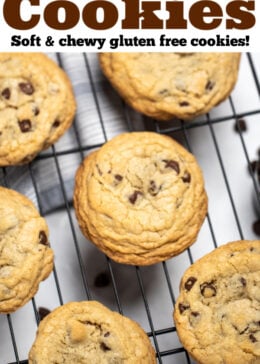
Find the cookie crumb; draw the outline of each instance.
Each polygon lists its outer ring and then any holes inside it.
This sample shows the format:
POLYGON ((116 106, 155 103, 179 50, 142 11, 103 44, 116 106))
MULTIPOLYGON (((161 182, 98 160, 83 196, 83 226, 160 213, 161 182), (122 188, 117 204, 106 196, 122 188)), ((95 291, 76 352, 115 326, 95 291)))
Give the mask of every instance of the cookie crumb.
POLYGON ((243 119, 240 119, 236 120, 234 127, 234 130, 237 132, 243 132, 247 131, 247 124, 245 120, 243 119))
POLYGON ((253 230, 256 235, 260 236, 260 219, 256 221, 253 223, 253 230))
POLYGON ((94 284, 95 286, 99 288, 108 286, 110 283, 110 278, 108 274, 109 273, 103 272, 102 272, 98 274, 95 279, 94 284))

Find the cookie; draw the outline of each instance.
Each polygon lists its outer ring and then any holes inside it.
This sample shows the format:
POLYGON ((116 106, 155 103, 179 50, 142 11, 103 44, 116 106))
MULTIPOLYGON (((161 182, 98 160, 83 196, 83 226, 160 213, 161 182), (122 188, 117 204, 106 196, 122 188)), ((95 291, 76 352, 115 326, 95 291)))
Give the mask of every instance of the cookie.
POLYGON ((170 137, 151 132, 133 132, 119 135, 108 142, 98 150, 87 156, 77 171, 74 194, 74 206, 79 225, 84 235, 88 238, 101 250, 112 259, 120 263, 135 265, 150 265, 167 259, 180 253, 195 241, 207 211, 207 197, 204 187, 203 176, 194 156, 170 137))
POLYGON ((29 354, 29 364, 44 364, 48 363, 63 364, 79 363, 84 364, 102 364, 115 363, 134 364, 138 363, 143 364, 155 364, 156 362, 154 350, 147 336, 141 327, 137 323, 130 319, 110 310, 103 305, 95 301, 85 301, 81 302, 70 302, 56 309, 41 321, 38 330, 36 338, 29 354))
POLYGON ((99 58, 101 67, 105 75, 124 100, 136 110, 142 113, 159 120, 168 120, 175 117, 186 120, 192 119, 199 115, 206 113, 212 108, 228 97, 237 81, 240 58, 240 53, 102 53, 99 58))
POLYGON ((43 54, 37 53, 0 53, 0 166, 16 165, 26 163, 32 160, 41 150, 46 149, 61 137, 71 124, 75 113, 76 104, 70 81, 62 69, 54 62, 43 54))
POLYGON ((260 240, 257 241, 237 241, 223 245, 194 263, 184 274, 180 286, 180 294, 175 307, 174 316, 177 332, 182 343, 186 349, 197 362, 201 364, 260 364, 260 240))
POLYGON ((45 219, 41 217, 33 204, 28 198, 17 192, 0 186, 0 313, 11 313, 27 303, 35 294, 41 281, 47 278, 51 272, 53 267, 53 253, 48 242, 48 228, 45 219))

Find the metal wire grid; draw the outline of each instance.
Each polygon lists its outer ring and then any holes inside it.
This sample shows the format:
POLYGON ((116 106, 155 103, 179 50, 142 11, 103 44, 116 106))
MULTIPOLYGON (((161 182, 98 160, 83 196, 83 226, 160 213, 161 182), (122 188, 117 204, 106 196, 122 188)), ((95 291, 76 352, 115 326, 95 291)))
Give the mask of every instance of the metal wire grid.
MULTIPOLYGON (((257 107, 243 112, 238 112, 235 100, 231 96, 228 101, 231 113, 222 115, 207 114, 202 118, 191 123, 186 123, 179 120, 168 123, 160 123, 144 117, 144 128, 172 136, 178 140, 199 158, 201 153, 193 149, 193 131, 198 130, 199 133, 206 128, 215 158, 217 158, 223 181, 223 186, 227 193, 234 221, 234 225, 238 232, 235 236, 239 239, 247 238, 244 234, 229 178, 231 172, 226 166, 226 157, 223 153, 216 129, 219 124, 231 127, 237 120, 242 119, 254 118, 252 125, 260 115, 260 86, 257 69, 254 58, 250 53, 243 56, 251 72, 253 82, 250 87, 255 88, 259 102, 257 107)), ((53 146, 45 153, 37 157, 33 162, 28 165, 28 169, 37 198, 39 209, 42 214, 42 198, 38 188, 38 182, 34 172, 34 164, 39 163, 43 160, 47 160, 54 164, 60 185, 64 203, 64 207, 61 213, 66 217, 71 235, 71 243, 76 255, 81 279, 82 297, 86 299, 98 299, 106 303, 106 297, 102 298, 102 293, 96 294, 89 274, 81 244, 81 238, 70 201, 67 196, 65 182, 61 171, 60 159, 64 156, 70 156, 74 154, 79 154, 81 161, 89 151, 103 144, 86 145, 82 139, 75 120, 72 129, 77 142, 77 146, 66 150, 58 150, 53 146)), ((158 363, 192 363, 192 360, 178 341, 175 328, 173 323, 167 325, 158 323, 154 312, 159 312, 154 310, 147 287, 147 280, 153 279, 155 273, 150 270, 153 268, 131 267, 132 283, 138 285, 138 295, 143 307, 142 313, 145 317, 147 324, 143 325, 156 351, 158 363), (167 342, 166 347, 163 342, 167 342)), ((178 267, 183 266, 183 255, 186 259, 186 266, 190 265, 198 256, 197 251, 194 255, 193 248, 189 248, 180 258, 177 257, 159 264, 161 273, 160 279, 168 293, 170 310, 174 306, 177 289, 181 273, 175 274, 178 267)), ((130 303, 120 296, 130 283, 124 281, 124 276, 120 276, 121 272, 117 265, 108 258, 103 256, 103 271, 108 272, 113 301, 112 307, 119 312, 126 315, 130 312, 129 308, 136 298, 132 297, 130 303)), ((26 357, 21 357, 19 341, 21 336, 17 334, 15 322, 15 314, 7 314, 6 318, 9 335, 8 339, 10 343, 9 350, 13 351, 9 356, 5 354, 5 358, 10 357, 7 362, 18 363, 27 363, 26 357)), ((89 79, 104 140, 107 141, 106 123, 102 111, 102 103, 98 96, 87 54, 82 54, 89 79)), ((238 123, 236 136, 239 140, 246 163, 249 167, 250 179, 258 206, 260 207, 258 184, 250 164, 251 160, 243 132, 238 123)), ((206 250, 210 251, 221 243, 216 235, 217 229, 214 225, 210 208, 205 223, 212 239, 206 250)), ((54 267, 52 288, 56 291, 58 305, 62 305, 68 299, 64 299, 64 292, 60 282, 62 277, 54 267)), ((122 109, 129 132, 135 130, 129 107, 122 102, 122 109)), ((32 309, 34 318, 37 326, 40 320, 37 299, 32 299, 32 309)), ((8 180, 7 168, 2 169, 6 187, 11 187, 8 180)), ((6 363, 6 359, 2 359, 1 351, 4 352, 5 348, 0 343, 0 363, 6 363)), ((62 54, 56 54, 60 66, 64 68, 62 54)), ((259 143, 259 136, 255 135, 255 149, 259 143)), ((135 316, 131 313, 132 318, 140 322, 140 315, 135 316)), ((164 310, 164 304, 162 301, 159 309, 164 310)), ((24 335, 28 334, 24 325, 24 335)), ((54 254, 59 255, 58 249, 54 254)), ((36 335, 34 330, 31 336, 36 335)), ((203 255, 202 251, 198 255, 203 255)))

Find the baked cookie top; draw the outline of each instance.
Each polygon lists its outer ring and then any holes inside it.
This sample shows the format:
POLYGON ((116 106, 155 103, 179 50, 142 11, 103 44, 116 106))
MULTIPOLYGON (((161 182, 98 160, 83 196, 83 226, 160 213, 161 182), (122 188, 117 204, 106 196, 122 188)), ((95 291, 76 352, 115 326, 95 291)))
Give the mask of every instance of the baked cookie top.
POLYGON ((100 54, 100 64, 103 71, 114 87, 125 100, 129 104, 138 111, 156 119, 167 120, 175 117, 183 119, 190 119, 205 113, 229 96, 237 80, 240 57, 240 53, 118 53, 104 53, 100 54))
POLYGON ((184 273, 180 287, 180 295, 176 303, 174 314, 174 319, 179 337, 184 346, 197 362, 203 364, 255 364, 260 363, 260 240, 256 241, 239 241, 230 243, 220 247, 196 262, 184 273))
POLYGON ((207 212, 207 199, 202 174, 194 156, 170 137, 151 132, 135 132, 122 134, 114 138, 86 158, 77 171, 74 195, 74 204, 77 218, 83 234, 87 237, 112 259, 121 263, 137 265, 147 265, 159 262, 180 253, 194 242, 207 212))
POLYGON ((43 54, 37 53, 0 53, 0 166, 6 166, 26 163, 33 159, 37 153, 53 144, 69 127, 73 120, 76 106, 71 84, 68 78, 62 69, 54 62, 43 54))
POLYGON ((48 239, 48 228, 44 218, 41 217, 31 201, 28 198, 17 192, 6 188, 0 187, 0 313, 7 313, 15 311, 32 298, 37 291, 40 282, 48 277, 53 267, 53 253, 49 246, 48 239))
POLYGON ((36 339, 29 354, 29 363, 45 364, 48 363, 64 364, 68 363, 95 364, 106 364, 110 363, 119 364, 134 364, 138 363, 143 364, 156 364, 155 353, 147 336, 141 327, 137 323, 130 319, 110 310, 103 305, 95 301, 84 301, 82 302, 74 302, 68 303, 56 309, 41 321, 38 330, 36 339))

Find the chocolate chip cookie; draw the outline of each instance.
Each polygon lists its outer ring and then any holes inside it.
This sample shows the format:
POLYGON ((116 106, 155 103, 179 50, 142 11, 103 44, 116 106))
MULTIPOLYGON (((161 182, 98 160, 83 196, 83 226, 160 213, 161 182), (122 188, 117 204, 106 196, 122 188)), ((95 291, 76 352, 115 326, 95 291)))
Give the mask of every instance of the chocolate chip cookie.
POLYGON ((6 188, 0 187, 0 313, 9 313, 15 311, 29 301, 37 291, 40 282, 48 277, 52 270, 53 266, 53 253, 48 242, 48 228, 45 219, 41 217, 33 204, 28 198, 17 192, 6 188))
POLYGON ((180 287, 180 294, 175 307, 174 318, 178 335, 185 348, 193 356, 197 363, 204 364, 260 364, 260 240, 256 241, 238 241, 226 244, 200 259, 189 268, 183 276, 180 287))
POLYGON ((240 53, 102 53, 100 56, 100 64, 104 73, 114 87, 125 100, 129 104, 138 111, 156 119, 163 120, 168 120, 175 117, 187 120, 192 119, 199 115, 206 113, 211 109, 229 96, 237 80, 240 60, 240 53))
POLYGON ((154 350, 147 336, 141 327, 137 323, 130 319, 110 310, 103 305, 95 301, 85 301, 83 302, 74 302, 68 303, 56 309, 41 321, 38 329, 37 336, 29 354, 29 364, 44 364, 48 363, 63 364, 79 363, 84 364, 107 364, 112 363, 119 364, 123 363, 128 364, 155 364, 156 362, 154 350))
POLYGON ((87 156, 77 171, 74 195, 74 203, 76 215, 83 234, 112 259, 120 263, 136 265, 148 265, 162 261, 180 253, 195 241, 207 211, 207 200, 202 173, 194 156, 170 137, 151 132, 135 132, 122 134, 112 139, 98 150, 87 156))
POLYGON ((42 150, 47 148, 55 142, 69 127, 73 120, 76 106, 71 84, 68 78, 62 69, 54 62, 43 54, 37 53, 0 53, 0 166, 4 166, 22 164, 29 162, 42 150))

